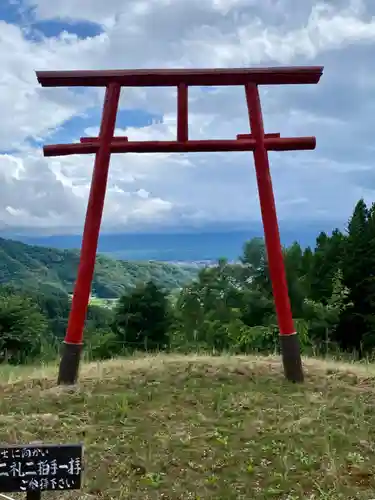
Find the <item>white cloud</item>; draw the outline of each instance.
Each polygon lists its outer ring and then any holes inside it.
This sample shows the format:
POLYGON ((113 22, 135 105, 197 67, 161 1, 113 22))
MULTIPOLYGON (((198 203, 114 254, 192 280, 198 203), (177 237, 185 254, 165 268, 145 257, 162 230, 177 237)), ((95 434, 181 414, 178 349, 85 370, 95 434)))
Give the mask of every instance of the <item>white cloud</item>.
MULTIPOLYGON (((325 71, 319 86, 262 89, 266 130, 284 135, 317 135, 318 146, 315 152, 271 154, 271 163, 280 219, 325 218, 345 220, 358 197, 372 194, 372 152, 374 121, 372 87, 367 83, 374 80, 374 71, 370 69, 375 33, 375 8, 371 1, 341 0, 326 2, 280 0, 276 1, 224 0, 80 0, 78 9, 76 0, 26 0, 39 20, 88 21, 101 24, 102 34, 86 38, 64 33, 56 37, 33 39, 28 29, 0 21, 0 111, 4 119, 0 121, 0 201, 0 222, 3 226, 44 227, 76 230, 82 226, 88 195, 94 157, 42 158, 41 151, 31 140, 62 142, 77 140, 79 136, 98 134, 98 111, 103 95, 103 90, 41 89, 35 78, 35 69, 85 69, 146 67, 222 67, 289 64, 325 64, 325 71), (78 132, 65 122, 80 116, 85 124, 78 132)), ((103 225, 107 228, 135 224, 201 221, 256 220, 260 215, 251 154, 132 155, 113 155, 103 225)), ((249 128, 242 88, 194 89, 190 91, 189 118, 191 138, 233 138, 249 128)), ((127 127, 119 120, 116 134, 139 140, 165 140, 174 138, 176 131, 176 91, 169 89, 122 89, 121 108, 141 109, 164 116, 162 121, 143 128, 127 127)))

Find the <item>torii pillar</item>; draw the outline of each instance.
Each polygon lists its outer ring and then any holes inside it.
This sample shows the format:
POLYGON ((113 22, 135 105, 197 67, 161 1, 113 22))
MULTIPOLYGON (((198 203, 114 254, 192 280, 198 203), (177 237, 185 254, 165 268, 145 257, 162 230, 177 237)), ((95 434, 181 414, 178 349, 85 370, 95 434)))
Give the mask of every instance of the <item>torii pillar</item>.
POLYGON ((304 378, 298 339, 293 320, 288 292, 267 151, 315 149, 316 142, 315 137, 281 138, 279 134, 265 134, 258 89, 258 85, 309 84, 318 84, 323 71, 323 67, 276 67, 249 69, 147 70, 78 71, 47 71, 37 72, 38 82, 45 87, 61 87, 78 86, 105 87, 106 91, 99 137, 83 137, 80 143, 44 146, 44 156, 56 156, 78 154, 96 154, 83 235, 80 262, 63 349, 58 379, 58 384, 74 384, 77 380, 83 341, 84 324, 90 295, 106 189, 111 153, 206 152, 253 151, 269 268, 279 328, 283 366, 286 379, 295 382, 302 382, 304 378), (144 87, 167 86, 177 87, 177 141, 129 141, 127 137, 114 137, 115 126, 121 87, 144 87), (251 133, 237 135, 236 140, 188 140, 188 86, 224 86, 241 85, 245 90, 251 133))

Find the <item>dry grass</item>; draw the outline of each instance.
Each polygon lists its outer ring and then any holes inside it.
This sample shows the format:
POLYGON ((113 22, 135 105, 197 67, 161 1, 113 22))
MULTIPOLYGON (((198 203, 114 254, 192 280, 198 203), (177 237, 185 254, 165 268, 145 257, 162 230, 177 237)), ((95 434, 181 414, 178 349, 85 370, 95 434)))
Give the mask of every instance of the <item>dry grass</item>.
POLYGON ((86 462, 85 486, 82 492, 62 494, 67 498, 92 497, 123 499, 289 499, 368 500, 375 496, 375 454, 375 416, 374 399, 375 366, 305 360, 306 382, 302 387, 286 383, 283 378, 279 360, 275 358, 186 356, 161 355, 83 365, 79 387, 72 389, 55 388, 56 367, 7 370, 0 373, 0 440, 4 443, 25 443, 35 440, 57 443, 84 442, 86 462))

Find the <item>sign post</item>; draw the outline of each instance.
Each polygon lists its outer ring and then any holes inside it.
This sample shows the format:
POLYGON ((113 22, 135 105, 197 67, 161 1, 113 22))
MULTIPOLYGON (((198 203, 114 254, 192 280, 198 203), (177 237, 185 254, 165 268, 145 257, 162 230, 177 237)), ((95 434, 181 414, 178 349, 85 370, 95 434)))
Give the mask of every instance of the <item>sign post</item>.
POLYGON ((83 448, 82 444, 72 445, 57 445, 32 444, 0 447, 0 492, 8 493, 13 492, 25 492, 27 500, 39 500, 43 491, 53 491, 76 490, 81 488, 83 465, 83 448))

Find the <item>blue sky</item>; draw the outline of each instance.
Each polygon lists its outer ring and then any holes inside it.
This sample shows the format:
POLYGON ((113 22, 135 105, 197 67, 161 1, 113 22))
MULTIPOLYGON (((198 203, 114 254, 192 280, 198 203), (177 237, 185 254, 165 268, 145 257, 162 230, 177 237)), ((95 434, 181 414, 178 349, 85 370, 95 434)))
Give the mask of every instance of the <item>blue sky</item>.
MULTIPOLYGON (((79 0, 58 0, 3 0, 0 5, 0 58, 2 69, 0 80, 0 111, 5 118, 0 122, 0 228, 15 229, 26 228, 31 232, 81 232, 86 207, 93 157, 42 158, 42 144, 75 141, 81 136, 97 134, 104 91, 100 89, 42 89, 36 81, 35 70, 171 67, 235 67, 297 65, 325 65, 324 75, 318 86, 267 87, 261 90, 266 132, 279 132, 284 136, 317 135, 317 151, 272 153, 270 159, 278 212, 281 223, 302 226, 310 221, 345 223, 356 201, 361 197, 371 204, 374 200, 375 98, 375 3, 371 0, 332 0, 328 2, 285 0, 108 0, 79 0)), ((252 157, 249 153, 158 155, 117 155, 112 158, 103 224, 106 231, 164 227, 171 225, 202 226, 222 223, 235 225, 260 220, 260 213, 252 157)), ((116 134, 126 134, 132 139, 174 139, 176 131, 176 89, 123 89, 116 134)), ((190 138, 232 138, 249 130, 243 90, 239 88, 194 89, 189 93, 190 138)))

